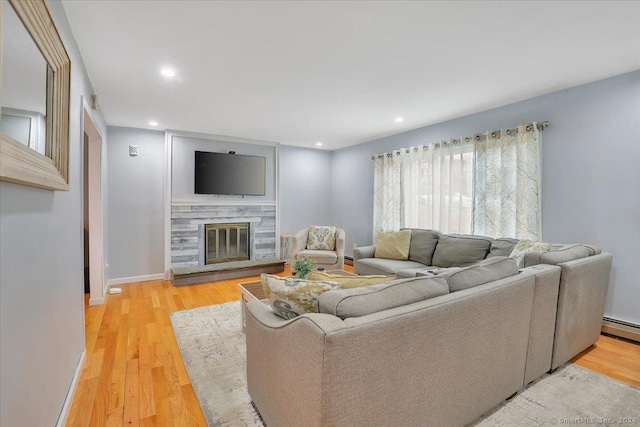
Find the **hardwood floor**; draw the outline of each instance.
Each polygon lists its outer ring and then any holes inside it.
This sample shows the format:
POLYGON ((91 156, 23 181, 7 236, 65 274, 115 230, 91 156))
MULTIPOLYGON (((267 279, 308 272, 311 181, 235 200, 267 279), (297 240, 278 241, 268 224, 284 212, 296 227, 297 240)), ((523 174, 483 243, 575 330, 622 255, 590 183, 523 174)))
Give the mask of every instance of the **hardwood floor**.
POLYGON ((569 361, 580 366, 637 387, 640 387, 640 345, 629 341, 609 336, 601 335, 595 345, 585 350, 569 361))
MULTIPOLYGON (((165 281, 152 281, 123 285, 121 295, 107 295, 105 304, 91 307, 85 299, 86 357, 68 419, 67 426, 200 426, 206 423, 183 363, 169 320, 170 312, 232 301, 241 298, 236 284, 245 281, 259 280, 258 276, 204 284, 176 287, 165 281)), ((596 345, 577 356, 572 362, 589 369, 640 387, 640 346, 629 342, 602 336, 596 345)), ((282 275, 291 274, 288 268, 282 275)))

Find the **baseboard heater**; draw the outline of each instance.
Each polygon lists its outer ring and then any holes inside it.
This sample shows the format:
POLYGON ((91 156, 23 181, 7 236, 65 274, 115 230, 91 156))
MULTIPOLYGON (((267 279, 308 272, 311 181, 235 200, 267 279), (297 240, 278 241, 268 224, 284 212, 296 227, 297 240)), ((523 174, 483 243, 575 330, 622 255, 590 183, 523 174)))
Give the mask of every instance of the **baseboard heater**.
POLYGON ((616 336, 630 340, 640 343, 640 325, 635 324, 618 320, 612 318, 604 317, 603 320, 602 332, 607 334, 616 336))

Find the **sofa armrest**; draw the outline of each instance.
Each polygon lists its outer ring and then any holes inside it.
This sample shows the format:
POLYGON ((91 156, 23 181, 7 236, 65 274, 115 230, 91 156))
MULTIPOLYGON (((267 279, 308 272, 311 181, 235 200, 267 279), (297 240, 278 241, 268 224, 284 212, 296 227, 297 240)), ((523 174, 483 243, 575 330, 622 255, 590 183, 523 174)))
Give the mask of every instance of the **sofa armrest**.
POLYGON ((372 245, 370 246, 366 246, 354 248, 353 257, 354 262, 360 259, 371 258, 373 258, 375 253, 376 245, 372 245))
POLYGON ((246 305, 247 310, 246 325, 246 360, 247 386, 250 397, 267 425, 277 426, 300 425, 300 414, 304 414, 304 424, 308 426, 322 426, 322 418, 324 353, 327 331, 343 327, 343 321, 334 316, 317 313, 306 314, 289 320, 279 318, 273 314, 270 307, 261 302, 251 302, 246 305))
POLYGON ((346 239, 345 231, 342 229, 337 229, 336 232, 336 251, 338 258, 344 258, 345 250, 345 237, 346 239))
POLYGON ((533 275, 535 279, 533 306, 529 336, 524 385, 533 381, 551 369, 552 356, 554 341, 559 286, 561 271, 559 266, 542 264, 522 270, 521 276, 533 275))
POLYGON ((291 257, 292 260, 295 260, 297 253, 305 249, 307 244, 308 236, 308 228, 304 228, 296 233, 293 237, 291 257))
POLYGON ((247 314, 250 315, 263 327, 271 329, 285 328, 292 323, 299 322, 306 323, 308 328, 315 329, 320 333, 325 334, 344 328, 344 322, 336 316, 322 313, 309 313, 290 319, 284 319, 274 314, 270 306, 260 301, 253 301, 246 304, 247 314))
POLYGON ((558 300, 556 325, 553 352, 552 368, 556 368, 596 342, 599 338, 601 332, 612 263, 612 255, 604 251, 600 254, 558 264, 561 268, 561 276, 558 300))

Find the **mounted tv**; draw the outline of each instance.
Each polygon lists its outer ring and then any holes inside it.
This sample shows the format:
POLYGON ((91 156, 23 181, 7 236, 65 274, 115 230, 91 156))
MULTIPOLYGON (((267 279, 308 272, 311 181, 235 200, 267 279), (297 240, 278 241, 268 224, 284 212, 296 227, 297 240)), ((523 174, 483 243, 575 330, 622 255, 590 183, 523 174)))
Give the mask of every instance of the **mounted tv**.
POLYGON ((195 151, 195 194, 242 195, 265 196, 266 157, 195 151))

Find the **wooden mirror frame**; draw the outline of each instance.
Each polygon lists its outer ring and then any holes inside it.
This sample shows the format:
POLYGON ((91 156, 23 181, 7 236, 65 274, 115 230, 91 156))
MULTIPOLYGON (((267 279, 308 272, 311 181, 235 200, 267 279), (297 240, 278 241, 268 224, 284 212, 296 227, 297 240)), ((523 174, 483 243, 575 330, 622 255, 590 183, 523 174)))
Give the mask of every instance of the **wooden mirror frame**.
MULTIPOLYGON (((0 180, 51 190, 69 191, 69 125, 70 79, 71 62, 45 0, 8 0, 42 54, 50 69, 47 79, 47 153, 51 153, 51 158, 45 156, 0 132, 0 180)), ((0 42, 0 62, 2 51, 0 42)), ((0 17, 2 11, 0 6, 0 17)))

